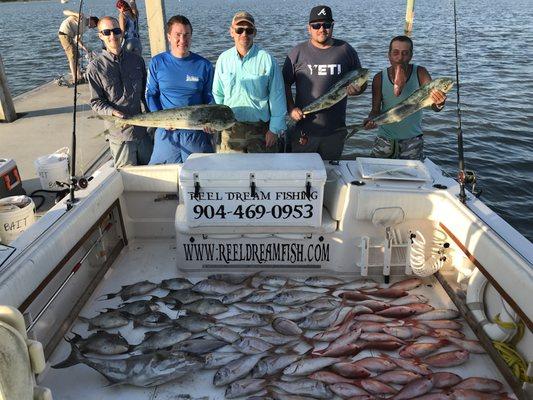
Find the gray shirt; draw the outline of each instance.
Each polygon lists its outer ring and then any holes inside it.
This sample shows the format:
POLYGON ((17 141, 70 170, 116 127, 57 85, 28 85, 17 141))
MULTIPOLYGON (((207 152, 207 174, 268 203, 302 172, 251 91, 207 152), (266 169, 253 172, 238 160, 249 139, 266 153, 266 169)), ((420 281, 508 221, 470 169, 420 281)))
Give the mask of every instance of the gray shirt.
MULTIPOLYGON (((132 116, 141 112, 141 102, 145 102, 144 97, 147 73, 144 61, 141 56, 123 50, 117 57, 105 50, 90 63, 87 69, 87 73, 91 95, 90 103, 93 110, 100 115, 112 115, 113 110, 118 110, 128 116, 132 116)), ((112 122, 104 121, 110 137, 124 141, 139 140, 146 132, 146 128, 136 126, 116 127, 112 122)))
MULTIPOLYGON (((332 46, 326 49, 320 49, 314 46, 308 41, 301 43, 292 49, 286 59, 283 68, 283 75, 285 84, 290 85, 295 84, 296 90, 295 105, 301 109, 326 93, 347 72, 361 67, 357 52, 345 41, 334 39, 332 46)), ((311 136, 325 136, 333 134, 334 129, 345 126, 347 98, 333 106, 322 111, 308 115, 295 126, 298 132, 302 131, 311 136)))

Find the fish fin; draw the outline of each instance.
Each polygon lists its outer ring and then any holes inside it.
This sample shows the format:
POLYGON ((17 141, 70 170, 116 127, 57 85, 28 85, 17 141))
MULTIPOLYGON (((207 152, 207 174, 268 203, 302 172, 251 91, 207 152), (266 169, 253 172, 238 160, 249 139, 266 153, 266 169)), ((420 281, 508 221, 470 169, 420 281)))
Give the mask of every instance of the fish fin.
POLYGON ((192 314, 190 315, 195 314, 207 320, 207 321, 215 323, 219 321, 213 316, 204 316, 200 314, 194 313, 189 313, 192 314))
POLYGON ((119 386, 124 384, 123 382, 115 381, 110 379, 109 377, 105 376, 106 378, 110 383, 108 385, 104 385, 103 387, 108 388, 119 386))
POLYGON ((111 294, 106 294, 98 297, 96 300, 98 301, 102 301, 111 299, 117 296, 117 293, 109 293, 111 294))
POLYGON ((67 358, 61 362, 50 367, 56 369, 66 368, 77 364, 81 362, 84 358, 79 349, 75 344, 71 343, 71 352, 67 358))
POLYGON ((128 312, 124 311, 118 311, 118 314, 123 317, 131 320, 134 315, 128 312))
POLYGON ((66 342, 73 344, 77 344, 82 339, 81 335, 78 334, 74 332, 69 332, 75 336, 72 338, 70 338, 66 336, 63 337, 66 342))
POLYGON ((136 347, 142 343, 143 342, 133 345, 128 345, 128 348, 126 352, 130 354, 133 353, 137 352, 136 347))
POLYGON ((151 337, 155 334, 159 332, 157 331, 147 331, 149 332, 145 332, 144 337, 143 341, 144 340, 145 340, 150 337, 151 337))

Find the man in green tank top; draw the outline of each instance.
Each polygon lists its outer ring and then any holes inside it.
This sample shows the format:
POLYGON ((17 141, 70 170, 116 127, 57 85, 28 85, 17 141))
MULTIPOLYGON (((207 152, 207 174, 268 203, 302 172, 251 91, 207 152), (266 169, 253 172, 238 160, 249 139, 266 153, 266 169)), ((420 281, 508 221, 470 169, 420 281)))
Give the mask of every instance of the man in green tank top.
MULTIPOLYGON (((432 80, 426 68, 410 63, 413 55, 413 42, 408 36, 396 36, 390 41, 388 56, 391 65, 374 76, 372 84, 372 108, 367 119, 363 120, 365 129, 373 129, 377 127, 372 118, 392 108, 404 100, 423 85, 432 80)), ((422 117, 422 109, 399 122, 379 126, 378 132, 374 144, 371 155, 376 158, 423 159, 423 133, 421 125, 422 117)), ((431 95, 433 101, 432 110, 439 112, 444 106, 446 95, 442 91, 432 90, 431 95)))

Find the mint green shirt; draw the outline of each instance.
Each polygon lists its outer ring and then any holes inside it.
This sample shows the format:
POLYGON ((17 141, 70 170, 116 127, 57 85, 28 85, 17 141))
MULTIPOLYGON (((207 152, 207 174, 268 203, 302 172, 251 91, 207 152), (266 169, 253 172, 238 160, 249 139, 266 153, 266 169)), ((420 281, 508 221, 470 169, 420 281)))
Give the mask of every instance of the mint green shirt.
POLYGON ((269 122, 269 130, 275 134, 279 134, 286 129, 285 117, 287 108, 283 80, 280 69, 275 59, 267 52, 254 44, 246 55, 241 59, 235 47, 225 51, 220 55, 216 63, 213 85, 213 96, 217 104, 223 104, 229 106, 234 112, 237 121, 244 122, 269 122))
MULTIPOLYGON (((411 74, 404 87, 400 95, 396 97, 393 92, 394 85, 389 79, 386 67, 382 72, 382 96, 381 113, 385 112, 394 107, 406 99, 414 92, 420 88, 418 77, 418 65, 413 65, 411 74)), ((422 127, 422 109, 398 122, 379 126, 377 134, 378 136, 390 139, 401 140, 412 138, 423 134, 422 127)))

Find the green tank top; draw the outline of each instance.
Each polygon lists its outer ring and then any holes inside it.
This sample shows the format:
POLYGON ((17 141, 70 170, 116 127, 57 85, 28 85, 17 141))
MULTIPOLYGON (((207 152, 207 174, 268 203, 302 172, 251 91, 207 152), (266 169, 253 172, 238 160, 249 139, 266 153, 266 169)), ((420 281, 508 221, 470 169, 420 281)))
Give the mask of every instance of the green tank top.
MULTIPOLYGON (((396 97, 393 92, 393 84, 390 80, 386 67, 382 72, 382 102, 381 109, 384 113, 404 100, 420 87, 418 79, 418 69, 417 65, 413 65, 412 71, 410 76, 404 87, 400 96, 396 97)), ((418 136, 423 133, 421 125, 422 117, 422 110, 420 110, 399 122, 379 126, 377 135, 389 139, 395 139, 399 140, 406 139, 418 136)))

